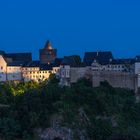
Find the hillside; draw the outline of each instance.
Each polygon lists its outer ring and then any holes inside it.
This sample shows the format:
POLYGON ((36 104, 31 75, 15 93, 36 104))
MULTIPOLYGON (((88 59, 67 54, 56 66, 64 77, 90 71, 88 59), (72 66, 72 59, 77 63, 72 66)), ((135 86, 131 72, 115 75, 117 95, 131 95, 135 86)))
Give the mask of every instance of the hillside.
POLYGON ((90 82, 84 79, 79 80, 78 82, 70 87, 60 87, 58 84, 58 80, 53 76, 51 76, 50 80, 39 84, 34 82, 24 83, 10 83, 0 84, 0 137, 5 140, 31 140, 35 139, 48 140, 46 139, 58 140, 64 138, 70 140, 114 140, 123 139, 125 140, 140 139, 140 103, 136 103, 134 93, 131 91, 123 89, 117 89, 113 88, 106 82, 101 83, 100 87, 96 88, 92 88, 90 82))

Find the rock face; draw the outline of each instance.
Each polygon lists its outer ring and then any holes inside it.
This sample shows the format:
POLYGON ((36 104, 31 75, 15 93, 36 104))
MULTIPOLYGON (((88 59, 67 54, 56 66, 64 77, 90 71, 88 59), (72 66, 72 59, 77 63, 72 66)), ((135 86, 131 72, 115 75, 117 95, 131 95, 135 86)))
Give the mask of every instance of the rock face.
MULTIPOLYGON (((36 140, 74 140, 73 131, 70 129, 65 127, 61 127, 58 129, 52 128, 48 128, 43 130, 39 132, 38 133, 38 139, 36 140)), ((87 135, 85 131, 84 130, 80 131, 82 130, 77 130, 77 134, 79 138, 79 140, 90 140, 87 135)))
POLYGON ((46 129, 40 132, 39 137, 40 140, 73 140, 73 135, 71 129, 70 129, 63 127, 58 128, 60 129, 50 128, 46 129))
MULTIPOLYGON (((51 122, 51 126, 52 127, 48 128, 41 130, 42 129, 38 130, 37 131, 37 135, 38 139, 36 140, 74 140, 74 132, 71 128, 63 127, 62 123, 63 119, 61 116, 58 116, 56 115, 52 117, 51 122)), ((79 129, 75 130, 79 138, 79 140, 89 140, 88 136, 87 135, 86 131, 82 130, 77 130, 79 129)), ((82 112, 81 114, 83 115, 84 114, 83 111, 80 110, 80 112, 82 112)))
POLYGON ((39 139, 42 140, 73 140, 73 134, 71 129, 65 127, 61 127, 63 119, 62 116, 57 115, 53 115, 55 116, 52 116, 52 118, 50 122, 51 123, 51 127, 46 129, 42 130, 39 131, 39 139))
MULTIPOLYGON (((57 114, 54 114, 51 118, 50 122, 50 126, 52 127, 41 130, 43 129, 38 130, 40 129, 38 129, 36 134, 37 134, 38 139, 41 140, 75 140, 74 135, 75 137, 75 133, 76 134, 79 140, 89 140, 88 136, 87 135, 86 131, 81 128, 76 129, 74 130, 70 128, 66 127, 65 128, 63 124, 63 120, 64 120, 62 116, 57 114)), ((81 122, 79 123, 86 124, 90 124, 89 119, 86 114, 82 108, 80 108, 79 111, 79 119, 81 122)))

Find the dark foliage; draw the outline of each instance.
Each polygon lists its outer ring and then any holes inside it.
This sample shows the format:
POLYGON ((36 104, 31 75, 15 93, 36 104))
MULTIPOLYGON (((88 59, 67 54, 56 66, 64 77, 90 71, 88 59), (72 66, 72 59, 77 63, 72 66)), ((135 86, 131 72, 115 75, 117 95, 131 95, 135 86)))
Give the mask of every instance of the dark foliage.
POLYGON ((63 116, 63 125, 70 128, 74 131, 74 135, 77 139, 77 130, 85 130, 91 139, 106 140, 111 140, 124 139, 128 140, 135 139, 140 139, 140 103, 136 103, 134 93, 131 91, 123 89, 117 89, 113 88, 106 82, 102 82, 100 87, 96 88, 92 88, 90 82, 84 79, 79 80, 78 82, 70 87, 61 87, 58 85, 58 81, 56 77, 52 75, 49 81, 44 82, 39 84, 34 82, 24 83, 10 83, 0 84, 0 137, 5 139, 10 140, 18 138, 27 140, 32 139, 34 132, 35 128, 45 128, 50 127, 50 119, 53 114, 58 114, 63 116))

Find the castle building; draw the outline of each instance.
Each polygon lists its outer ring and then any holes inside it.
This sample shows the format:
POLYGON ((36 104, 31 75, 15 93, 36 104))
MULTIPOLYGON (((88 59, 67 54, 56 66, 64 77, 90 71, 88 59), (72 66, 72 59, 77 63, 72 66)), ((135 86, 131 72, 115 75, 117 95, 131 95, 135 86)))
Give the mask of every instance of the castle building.
POLYGON ((50 75, 50 74, 54 74, 58 75, 58 74, 60 67, 60 63, 61 59, 57 59, 53 62, 55 63, 47 64, 41 64, 40 61, 31 61, 27 63, 24 63, 24 64, 19 61, 20 62, 14 61, 16 62, 7 62, 4 56, 0 55, 0 82, 13 81, 22 81, 26 82, 33 81, 40 82, 48 79, 50 75))
POLYGON ((84 77, 88 78, 93 81, 91 82, 93 83, 93 87, 95 87, 99 85, 101 81, 107 80, 112 86, 117 87, 128 88, 137 91, 138 88, 140 88, 140 56, 136 56, 135 58, 125 59, 115 59, 110 51, 100 52, 87 52, 86 51, 83 62, 81 59, 79 55, 66 56, 63 58, 56 58, 57 56, 57 50, 52 48, 51 44, 48 40, 44 47, 45 48, 39 50, 40 56, 40 60, 34 61, 32 59, 32 54, 28 52, 29 53, 12 53, 8 54, 3 51, 0 51, 0 82, 11 81, 26 81, 24 82, 33 81, 40 82, 45 80, 49 78, 50 74, 56 74, 60 79, 60 85, 64 85, 68 86, 72 83, 75 83, 78 79, 84 77))
POLYGON ((55 73, 53 74, 57 74, 59 70, 59 66, 58 66, 54 64, 53 65, 51 64, 42 64, 38 61, 33 61, 23 66, 22 69, 23 79, 25 82, 32 81, 40 82, 45 80, 49 78, 50 74, 55 73))
POLYGON ((0 57, 0 81, 4 82, 5 80, 6 82, 7 76, 6 74, 7 70, 7 64, 5 60, 1 54, 0 57))
POLYGON ((60 58, 56 58, 57 50, 52 48, 52 47, 49 41, 47 41, 45 47, 42 49, 40 49, 40 60, 36 61, 33 61, 32 58, 32 54, 28 52, 29 53, 5 53, 4 51, 0 51, 0 82, 11 81, 26 81, 24 82, 33 81, 40 82, 45 80, 49 78, 50 74, 54 73, 54 74, 58 75, 59 70, 62 59, 60 58))
POLYGON ((40 56, 40 63, 44 64, 48 64, 53 63, 57 55, 57 50, 52 48, 50 41, 47 41, 44 47, 44 48, 39 50, 40 56))
POLYGON ((85 77, 91 80, 93 85, 93 87, 99 86, 100 84, 100 82, 105 81, 105 80, 109 82, 109 84, 115 87, 125 88, 133 90, 136 92, 138 91, 138 88, 140 88, 140 61, 137 61, 139 60, 134 58, 128 59, 114 59, 112 53, 110 52, 87 52, 89 53, 85 53, 83 63, 84 64, 75 66, 73 61, 64 61, 65 59, 62 61, 62 65, 60 68, 60 85, 63 86, 68 86, 73 83, 77 82, 78 79, 85 77))

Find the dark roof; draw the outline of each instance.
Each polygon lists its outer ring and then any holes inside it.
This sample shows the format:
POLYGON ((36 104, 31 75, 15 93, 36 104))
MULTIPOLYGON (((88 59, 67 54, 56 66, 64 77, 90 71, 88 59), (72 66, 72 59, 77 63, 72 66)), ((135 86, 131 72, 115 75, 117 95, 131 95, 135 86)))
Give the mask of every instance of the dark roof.
POLYGON ((30 61, 30 62, 24 65, 24 67, 39 67, 41 71, 42 70, 52 70, 53 64, 41 64, 40 61, 30 61))
POLYGON ((76 66, 80 66, 81 64, 81 59, 79 55, 73 55, 71 56, 65 56, 62 62, 62 65, 68 65, 76 67, 76 66))
POLYGON ((40 65, 40 61, 31 61, 27 63, 23 66, 28 67, 39 67, 40 65))
POLYGON ((62 64, 63 58, 56 58, 54 62, 55 63, 52 63, 54 67, 57 67, 61 65, 62 64))
POLYGON ((40 64, 40 70, 52 70, 53 66, 52 64, 40 64))
POLYGON ((13 62, 14 61, 21 61, 28 62, 32 61, 32 54, 30 53, 10 53, 3 55, 8 58, 11 58, 13 62))
POLYGON ((24 66, 25 64, 25 62, 21 61, 16 61, 12 62, 8 62, 7 65, 10 66, 24 66))
POLYGON ((129 59, 113 59, 107 63, 105 64, 111 64, 115 65, 118 64, 116 65, 122 64, 126 65, 129 64, 130 64, 130 65, 135 63, 136 62, 135 59, 131 58, 129 59))
POLYGON ((90 66, 95 59, 98 63, 103 64, 109 63, 110 59, 113 59, 113 56, 111 52, 110 51, 106 51, 104 52, 86 52, 84 57, 84 61, 83 59, 85 65, 90 66))
POLYGON ((135 59, 131 58, 127 58, 129 59, 117 59, 114 61, 117 65, 117 63, 120 64, 134 64, 135 63, 135 59))

